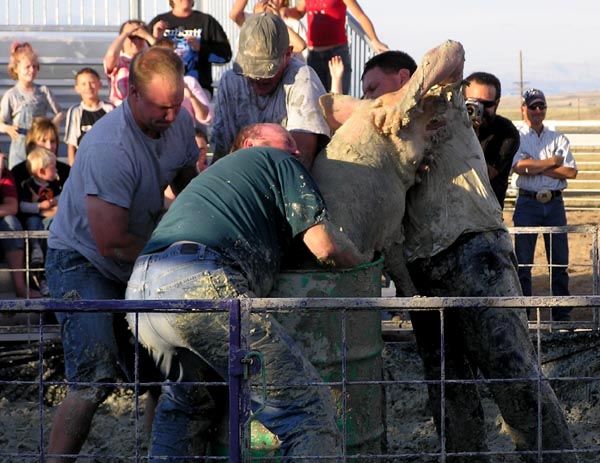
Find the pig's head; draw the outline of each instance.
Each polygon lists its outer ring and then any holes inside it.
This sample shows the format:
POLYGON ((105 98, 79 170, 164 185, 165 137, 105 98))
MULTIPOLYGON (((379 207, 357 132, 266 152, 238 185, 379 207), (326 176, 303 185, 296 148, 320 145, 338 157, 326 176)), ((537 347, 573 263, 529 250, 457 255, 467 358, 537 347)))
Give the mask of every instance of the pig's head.
POLYGON ((413 75, 405 85, 397 91, 383 95, 372 101, 360 101, 347 96, 327 95, 321 97, 321 105, 327 121, 333 130, 339 129, 332 139, 332 150, 327 150, 329 156, 340 149, 338 139, 345 145, 352 145, 357 153, 361 151, 371 157, 384 156, 390 158, 402 183, 408 188, 415 182, 419 168, 427 157, 431 142, 443 134, 448 103, 460 89, 464 59, 464 50, 458 42, 448 41, 428 52, 413 75))

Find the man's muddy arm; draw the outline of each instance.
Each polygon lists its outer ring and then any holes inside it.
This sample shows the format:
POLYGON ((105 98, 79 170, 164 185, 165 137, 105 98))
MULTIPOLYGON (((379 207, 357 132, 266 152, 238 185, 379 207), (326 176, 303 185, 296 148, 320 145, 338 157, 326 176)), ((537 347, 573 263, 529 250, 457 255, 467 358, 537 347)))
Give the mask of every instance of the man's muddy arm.
POLYGON ((339 232, 333 227, 331 223, 326 221, 317 224, 306 230, 303 235, 303 241, 311 253, 323 264, 327 266, 346 268, 353 267, 362 263, 368 262, 370 259, 362 255, 355 246, 343 233, 339 232))

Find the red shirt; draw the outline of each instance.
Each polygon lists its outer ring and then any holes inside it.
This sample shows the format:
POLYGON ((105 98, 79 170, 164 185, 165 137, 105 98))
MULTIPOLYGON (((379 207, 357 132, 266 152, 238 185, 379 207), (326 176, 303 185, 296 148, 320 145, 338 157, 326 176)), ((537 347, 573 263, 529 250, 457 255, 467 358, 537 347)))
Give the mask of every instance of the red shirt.
POLYGON ((343 0, 306 0, 306 9, 308 26, 307 31, 307 43, 309 47, 320 47, 347 44, 346 26, 346 6, 343 0))
POLYGON ((4 198, 11 197, 18 198, 17 194, 17 190, 14 178, 9 170, 6 167, 2 169, 2 173, 0 177, 0 201, 4 200, 4 198))

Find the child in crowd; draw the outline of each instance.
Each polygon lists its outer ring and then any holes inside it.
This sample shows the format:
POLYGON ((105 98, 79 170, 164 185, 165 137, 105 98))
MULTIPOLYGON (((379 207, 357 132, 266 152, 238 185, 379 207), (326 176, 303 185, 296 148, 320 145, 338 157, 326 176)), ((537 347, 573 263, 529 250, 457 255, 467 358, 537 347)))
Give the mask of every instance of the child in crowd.
MULTIPOLYGON (((47 149, 56 155, 58 154, 59 134, 58 129, 50 119, 43 117, 36 117, 33 121, 31 128, 28 132, 25 140, 26 152, 29 153, 37 147, 42 147, 47 149)), ((30 177, 25 161, 13 167, 12 171, 16 184, 18 185, 30 177)), ((71 168, 65 163, 61 162, 57 162, 57 166, 58 176, 61 188, 67 178, 71 168)))
POLYGON ((330 59, 328 63, 330 75, 331 85, 330 92, 336 94, 343 94, 343 82, 344 64, 342 58, 339 56, 335 56, 330 59))
MULTIPOLYGON (((56 158, 55 154, 46 148, 36 147, 27 155, 27 168, 30 176, 18 185, 19 207, 23 222, 26 230, 43 230, 47 229, 51 219, 55 215, 61 190, 60 184, 58 180, 56 158)), ((41 240, 33 239, 31 245, 30 263, 35 266, 43 265, 44 255, 41 240)))
POLYGON ((130 20, 123 23, 120 28, 118 37, 111 44, 105 54, 103 62, 105 72, 109 78, 110 84, 109 100, 113 105, 118 106, 127 98, 128 90, 129 66, 133 57, 145 48, 148 44, 153 45, 154 39, 146 27, 145 22, 138 20, 130 20))
MULTIPOLYGON (((184 75, 184 82, 185 86, 184 91, 184 99, 182 105, 189 113, 192 117, 196 125, 200 124, 206 126, 212 122, 214 111, 210 95, 206 90, 202 88, 197 79, 191 75, 184 75)), ((165 37, 156 39, 154 46, 175 50, 175 45, 173 41, 165 37)))
MULTIPOLYGON (((0 153, 0 231, 7 231, 11 232, 22 231, 22 225, 16 217, 18 210, 17 188, 13 177, 11 173, 8 169, 3 167, 5 160, 5 154, 0 153)), ((3 251, 9 268, 13 270, 24 268, 24 248, 22 239, 2 239, 0 242, 0 247, 3 251)), ((27 288, 25 280, 25 275, 23 271, 12 271, 11 274, 15 291, 17 297, 41 297, 41 295, 37 290, 31 289, 27 293, 27 288)))
POLYGON ((75 159, 77 149, 85 133, 91 129, 94 123, 115 107, 112 104, 101 101, 99 97, 99 91, 101 87, 101 82, 100 77, 96 71, 88 66, 79 70, 75 77, 75 90, 81 97, 82 101, 78 104, 70 107, 67 113, 65 131, 65 136, 64 141, 67 145, 68 163, 72 166, 75 159))
POLYGON ((60 107, 53 97, 49 89, 45 86, 36 85, 34 81, 39 71, 38 57, 29 43, 12 43, 10 51, 10 57, 8 67, 8 73, 11 78, 17 81, 16 85, 7 91, 0 101, 0 132, 7 133, 11 139, 8 167, 11 169, 26 158, 25 135, 30 128, 34 117, 52 114, 54 124, 59 124, 62 119, 62 115, 60 107))

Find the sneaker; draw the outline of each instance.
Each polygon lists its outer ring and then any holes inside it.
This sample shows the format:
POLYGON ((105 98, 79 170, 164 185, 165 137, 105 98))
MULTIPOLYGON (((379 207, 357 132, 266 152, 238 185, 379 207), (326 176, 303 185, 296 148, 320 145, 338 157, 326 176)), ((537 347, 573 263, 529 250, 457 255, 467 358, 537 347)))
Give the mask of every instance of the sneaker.
POLYGON ((38 246, 33 248, 31 252, 30 262, 32 266, 42 266, 44 263, 44 255, 42 249, 38 246))

